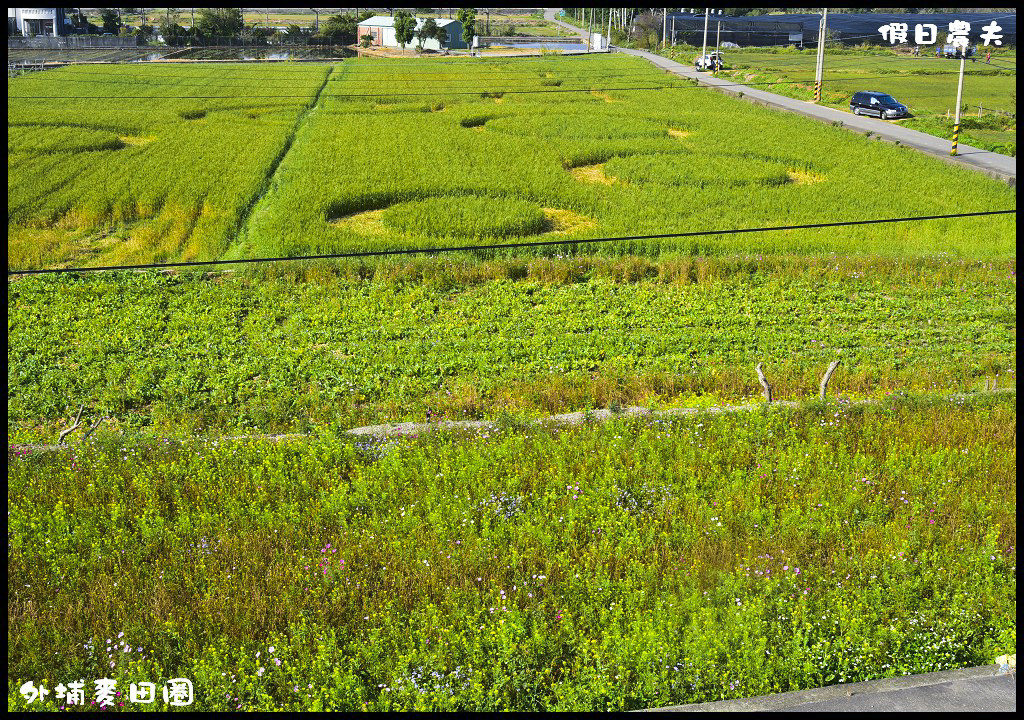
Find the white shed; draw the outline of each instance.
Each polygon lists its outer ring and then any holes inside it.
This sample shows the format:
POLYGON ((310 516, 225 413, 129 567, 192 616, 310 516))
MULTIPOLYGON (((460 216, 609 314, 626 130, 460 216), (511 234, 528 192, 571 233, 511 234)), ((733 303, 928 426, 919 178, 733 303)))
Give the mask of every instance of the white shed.
MULTIPOLYGON (((361 42, 363 35, 370 35, 374 38, 371 42, 373 46, 393 47, 400 47, 395 36, 394 16, 375 16, 363 21, 358 24, 357 38, 361 42)), ((437 18, 435 22, 447 32, 448 38, 444 46, 449 49, 459 49, 466 48, 466 44, 462 39, 462 25, 458 20, 437 18)), ((423 41, 423 49, 440 50, 440 46, 436 38, 423 41)), ((424 23, 424 19, 416 18, 416 27, 417 33, 424 23)), ((419 46, 418 38, 414 37, 407 47, 415 47, 419 46)))

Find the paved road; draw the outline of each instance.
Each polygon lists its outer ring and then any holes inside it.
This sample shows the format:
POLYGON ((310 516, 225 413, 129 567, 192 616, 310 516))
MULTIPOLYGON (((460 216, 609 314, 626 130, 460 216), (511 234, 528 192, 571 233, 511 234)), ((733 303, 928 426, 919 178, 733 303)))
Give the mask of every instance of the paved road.
MULTIPOLYGON (((737 85, 734 79, 717 78, 709 73, 698 72, 692 67, 649 52, 615 47, 618 52, 642 57, 659 67, 686 78, 695 79, 701 84, 732 95, 742 94, 743 98, 765 106, 797 113, 828 123, 842 123, 843 128, 862 133, 869 133, 932 155, 950 163, 970 168, 1015 185, 1016 173, 1016 158, 960 144, 957 157, 950 157, 950 141, 875 118, 870 118, 795 99, 747 86, 737 85)), ((547 10, 544 17, 572 31, 586 35, 583 31, 555 18, 556 10, 547 10)))
POLYGON ((556 16, 561 9, 559 8, 546 8, 544 14, 547 21, 555 23, 561 27, 579 35, 582 40, 586 41, 588 38, 588 34, 586 30, 574 26, 566 22, 559 20, 556 16))
POLYGON ((718 712, 741 711, 798 712, 910 712, 919 711, 1012 712, 1016 710, 1016 673, 998 674, 997 665, 986 666, 864 682, 752 698, 652 709, 657 712, 718 712))

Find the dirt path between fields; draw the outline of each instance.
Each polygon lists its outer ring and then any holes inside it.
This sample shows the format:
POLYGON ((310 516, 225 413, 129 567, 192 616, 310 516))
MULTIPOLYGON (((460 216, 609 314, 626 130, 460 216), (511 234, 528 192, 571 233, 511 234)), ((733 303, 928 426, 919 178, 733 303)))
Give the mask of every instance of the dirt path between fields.
MULTIPOLYGON (((777 408, 793 409, 808 405, 808 402, 784 401, 774 401, 770 406, 762 402, 739 405, 716 405, 704 408, 670 408, 662 410, 654 410, 639 406, 633 406, 617 411, 602 409, 572 412, 550 416, 528 423, 541 426, 564 425, 574 426, 590 422, 603 422, 617 418, 636 416, 656 418, 667 418, 705 414, 719 414, 777 408)), ((443 420, 435 422, 401 422, 358 427, 347 430, 346 434, 361 437, 393 438, 398 437, 415 437, 437 431, 452 430, 481 430, 498 429, 502 423, 494 420, 443 420)), ((296 433, 281 434, 252 434, 209 437, 206 441, 266 440, 277 441, 308 438, 312 434, 296 433)), ((75 449, 76 445, 27 444, 9 444, 9 458, 15 453, 36 452, 51 452, 60 450, 75 449)), ((1015 393, 1015 388, 1000 388, 983 393, 956 393, 943 397, 950 401, 964 401, 984 394, 999 393, 1015 393)), ((870 399, 860 401, 835 403, 837 407, 857 407, 879 404, 879 400, 870 399)))

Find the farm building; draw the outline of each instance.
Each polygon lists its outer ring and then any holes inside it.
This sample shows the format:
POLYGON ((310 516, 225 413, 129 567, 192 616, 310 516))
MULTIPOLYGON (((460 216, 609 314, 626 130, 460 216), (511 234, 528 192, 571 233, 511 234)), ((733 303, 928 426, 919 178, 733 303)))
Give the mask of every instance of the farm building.
MULTIPOLYGON (((393 16, 374 16, 359 23, 357 35, 360 39, 365 35, 371 35, 373 39, 371 43, 375 46, 390 47, 400 47, 395 37, 394 20, 393 16)), ((444 48, 453 49, 467 48, 466 44, 462 39, 462 25, 458 20, 437 18, 435 22, 447 31, 448 37, 444 48)), ((423 49, 441 50, 439 43, 435 38, 423 41, 423 49)), ((425 20, 417 17, 416 22, 417 32, 421 28, 425 20)), ((419 46, 419 38, 414 38, 410 45, 419 46)))
POLYGON ((65 8, 8 8, 8 35, 20 35, 25 37, 42 36, 65 36, 71 31, 71 21, 66 15, 65 8))

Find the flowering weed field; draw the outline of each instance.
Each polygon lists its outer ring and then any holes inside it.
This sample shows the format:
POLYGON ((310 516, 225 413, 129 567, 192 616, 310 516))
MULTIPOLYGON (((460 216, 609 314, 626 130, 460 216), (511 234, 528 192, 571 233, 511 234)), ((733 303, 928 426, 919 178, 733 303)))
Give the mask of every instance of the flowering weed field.
POLYGON ((9 456, 9 708, 25 707, 17 688, 23 680, 110 677, 121 687, 151 678, 189 677, 202 709, 362 709, 585 710, 628 709, 729 698, 988 663, 1015 643, 1015 396, 992 394, 967 401, 858 408, 840 405, 673 420, 633 419, 563 430, 494 428, 463 436, 440 435, 379 442, 338 438, 329 432, 301 441, 158 441, 127 445, 115 436, 100 437, 69 453, 9 456))

